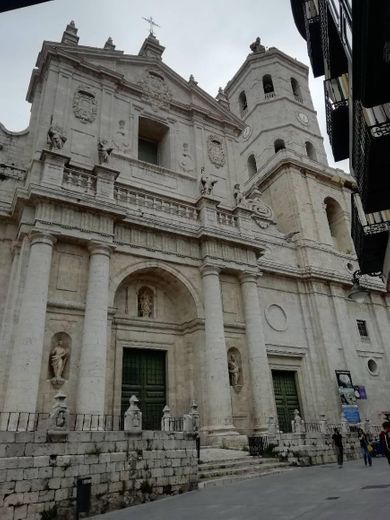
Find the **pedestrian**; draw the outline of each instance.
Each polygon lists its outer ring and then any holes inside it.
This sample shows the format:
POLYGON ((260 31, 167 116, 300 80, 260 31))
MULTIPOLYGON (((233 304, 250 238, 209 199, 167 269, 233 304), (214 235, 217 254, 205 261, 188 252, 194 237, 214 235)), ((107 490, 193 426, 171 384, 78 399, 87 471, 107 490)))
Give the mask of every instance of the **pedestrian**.
POLYGON ((390 464, 390 423, 389 421, 385 421, 382 425, 382 431, 380 434, 380 441, 383 452, 387 459, 389 464, 390 464))
POLYGON ((372 457, 371 455, 372 447, 365 432, 364 432, 362 428, 358 428, 358 436, 360 443, 361 450, 365 466, 367 466, 367 463, 371 468, 372 464, 372 457))
POLYGON ((339 431, 338 428, 334 428, 334 433, 332 436, 332 440, 333 446, 336 452, 337 458, 337 462, 339 466, 339 468, 342 468, 343 464, 343 449, 342 436, 339 431))

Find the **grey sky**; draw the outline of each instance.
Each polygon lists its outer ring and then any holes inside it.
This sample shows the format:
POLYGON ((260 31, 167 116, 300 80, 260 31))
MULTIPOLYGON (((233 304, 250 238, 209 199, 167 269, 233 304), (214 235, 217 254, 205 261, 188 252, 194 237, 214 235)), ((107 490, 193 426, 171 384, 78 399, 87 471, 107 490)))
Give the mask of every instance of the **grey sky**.
MULTIPOLYGON (((30 106, 25 100, 29 79, 43 40, 59 41, 67 23, 73 18, 79 30, 80 44, 102 47, 108 36, 112 37, 116 47, 130 54, 137 54, 142 43, 148 32, 148 24, 141 18, 152 15, 161 28, 156 30, 157 37, 166 48, 163 58, 164 62, 185 78, 193 74, 201 87, 215 97, 219 86, 225 86, 249 53, 249 45, 259 35, 267 48, 273 46, 309 65, 305 42, 299 34, 293 21, 289 0, 211 0, 55 0, 48 3, 0 14, 0 63, 2 74, 0 85, 0 121, 10 130, 22 130, 28 126, 30 106)), ((326 134, 323 91, 323 78, 314 79, 310 72, 310 84, 315 108, 318 112, 319 120, 330 164, 334 165, 326 134)), ((348 169, 347 161, 336 163, 339 168, 348 169)))

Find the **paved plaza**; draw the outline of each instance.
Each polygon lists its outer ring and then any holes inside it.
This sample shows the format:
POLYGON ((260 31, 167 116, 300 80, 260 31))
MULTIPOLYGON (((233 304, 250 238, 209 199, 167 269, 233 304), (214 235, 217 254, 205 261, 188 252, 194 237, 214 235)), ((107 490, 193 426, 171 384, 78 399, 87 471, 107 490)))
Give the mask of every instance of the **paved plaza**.
POLYGON ((328 465, 293 469, 278 475, 272 475, 243 481, 223 487, 208 488, 178 496, 170 497, 153 502, 94 517, 97 520, 199 520, 294 520, 298 519, 311 520, 326 520, 330 519, 349 520, 371 520, 388 518, 390 509, 390 467, 385 459, 374 459, 373 468, 365 468, 361 461, 347 462, 341 470, 335 465, 328 465))

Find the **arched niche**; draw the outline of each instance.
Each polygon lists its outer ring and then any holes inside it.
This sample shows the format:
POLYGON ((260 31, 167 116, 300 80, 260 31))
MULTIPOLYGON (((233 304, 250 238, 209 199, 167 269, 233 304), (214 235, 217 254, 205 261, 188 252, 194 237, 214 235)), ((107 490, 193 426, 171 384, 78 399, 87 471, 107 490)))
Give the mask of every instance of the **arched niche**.
POLYGON ((51 339, 48 363, 48 377, 56 387, 62 385, 65 381, 69 379, 69 371, 71 352, 72 340, 69 334, 65 332, 57 332, 51 339))
POLYGON ((243 384, 242 362, 241 357, 240 351, 235 347, 230 347, 227 353, 228 363, 229 379, 230 385, 234 390, 238 391, 242 388, 243 384))
POLYGON ((265 74, 262 79, 263 87, 264 94, 269 94, 274 93, 274 87, 272 77, 270 74, 265 74))
POLYGON ((290 78, 291 86, 292 90, 295 100, 301 103, 302 103, 302 96, 300 87, 299 83, 294 77, 290 78))
POLYGON ((330 233, 333 243, 337 250, 350 254, 352 251, 351 239, 347 222, 346 221, 344 213, 339 203, 334 199, 328 196, 324 201, 325 209, 330 233))
POLYGON ((248 173, 249 177, 251 177, 257 173, 257 165, 256 160, 254 154, 251 154, 248 158, 247 163, 248 173))
POLYGON ((240 112, 241 116, 245 114, 247 112, 248 106, 247 101, 247 97, 245 91, 241 91, 238 98, 240 112))
POLYGON ((314 146, 311 142, 307 141, 305 143, 305 147, 306 153, 309 158, 314 161, 318 160, 317 159, 316 151, 314 146))
POLYGON ((283 139, 276 139, 274 143, 274 147, 275 153, 278 153, 280 151, 285 149, 285 143, 283 139))

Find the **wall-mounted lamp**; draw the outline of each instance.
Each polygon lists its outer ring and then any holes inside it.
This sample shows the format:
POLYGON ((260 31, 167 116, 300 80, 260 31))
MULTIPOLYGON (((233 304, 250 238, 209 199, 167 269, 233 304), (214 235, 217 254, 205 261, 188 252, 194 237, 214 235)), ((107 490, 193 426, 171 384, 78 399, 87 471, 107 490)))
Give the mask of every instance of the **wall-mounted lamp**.
MULTIPOLYGON (((353 284, 352 288, 348 296, 348 298, 358 303, 367 303, 369 300, 369 290, 366 288, 360 285, 359 279, 362 275, 361 271, 357 269, 353 274, 352 280, 353 284)), ((366 273, 370 276, 381 277, 383 276, 381 272, 377 272, 373 273, 366 273)))

